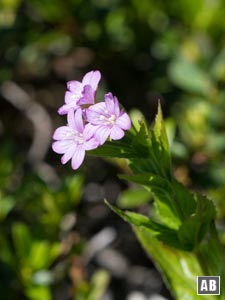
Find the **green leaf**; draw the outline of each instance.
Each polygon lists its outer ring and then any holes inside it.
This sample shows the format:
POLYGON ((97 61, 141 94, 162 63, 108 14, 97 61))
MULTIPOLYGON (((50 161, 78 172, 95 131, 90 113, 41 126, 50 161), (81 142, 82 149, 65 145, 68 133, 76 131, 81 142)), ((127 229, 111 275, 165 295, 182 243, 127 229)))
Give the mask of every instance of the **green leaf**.
POLYGON ((142 187, 138 187, 134 188, 130 188, 124 191, 120 194, 118 199, 117 201, 118 205, 122 208, 133 208, 149 202, 152 197, 151 193, 147 190, 142 187))
POLYGON ((221 51, 218 55, 216 55, 215 61, 214 61, 210 71, 211 71, 211 73, 216 80, 220 80, 224 82, 225 80, 225 47, 223 47, 221 51))
POLYGON ((212 83, 207 73, 203 71, 195 64, 186 60, 186 59, 182 57, 177 57, 171 64, 169 70, 169 76, 174 83, 179 87, 189 92, 196 93, 200 95, 207 95, 211 92, 212 88, 212 83))
POLYGON ((153 236, 157 237, 157 239, 170 246, 176 248, 184 250, 186 250, 180 242, 180 241, 177 235, 177 231, 163 225, 159 223, 155 222, 149 218, 141 214, 136 213, 127 211, 123 211, 118 208, 114 206, 113 206, 106 201, 106 204, 116 213, 126 221, 132 225, 136 226, 136 227, 144 229, 150 231, 153 236))
POLYGON ((108 272, 104 270, 99 270, 95 272, 91 279, 91 289, 87 298, 87 300, 95 300, 102 299, 102 297, 108 286, 110 278, 108 272))
POLYGON ((2 197, 0 193, 0 221, 2 221, 8 214, 13 208, 15 205, 15 199, 12 197, 2 197))
POLYGON ((27 259, 27 258, 29 255, 31 247, 32 241, 30 232, 28 228, 25 224, 21 223, 14 223, 12 229, 12 234, 14 246, 16 251, 16 255, 21 259, 27 259))
POLYGON ((174 178, 172 183, 173 189, 173 196, 177 206, 178 206, 180 211, 180 215, 182 216, 182 220, 185 220, 195 211, 196 207, 196 202, 194 196, 194 194, 190 193, 190 191, 175 179, 174 178))
POLYGON ((160 169, 164 171, 163 173, 161 170, 161 174, 165 177, 169 179, 171 178, 171 161, 168 141, 166 131, 163 120, 162 112, 160 102, 158 105, 158 112, 155 119, 155 122, 153 130, 151 137, 151 158, 153 158, 154 157, 160 166, 160 169))
POLYGON ((161 199, 156 199, 156 201, 154 201, 154 210, 151 211, 151 215, 152 214, 154 219, 159 222, 167 226, 172 229, 178 229, 180 225, 180 221, 178 217, 174 215, 174 214, 166 203, 162 201, 159 200, 161 199))
MULTIPOLYGON (((195 201, 193 197, 188 190, 184 188, 181 184, 174 180, 172 184, 167 180, 159 176, 149 173, 145 173, 147 174, 142 174, 130 176, 124 175, 120 175, 119 178, 129 181, 141 184, 145 186, 150 189, 150 191, 155 195, 155 200, 163 203, 169 208, 165 211, 165 206, 160 213, 161 217, 166 220, 168 216, 167 213, 170 209, 170 215, 172 219, 166 224, 169 226, 169 223, 173 223, 173 225, 177 224, 177 227, 188 217, 194 212, 195 206, 195 201)), ((158 208, 163 207, 162 205, 159 205, 158 208)))
POLYGON ((30 253, 28 257, 28 263, 34 272, 35 271, 42 269, 46 269, 50 267, 50 266, 59 255, 61 251, 61 248, 59 243, 51 243, 51 245, 48 241, 44 240, 39 240, 41 241, 35 241, 32 243, 30 253))
MULTIPOLYGON (((198 296, 196 292, 196 276, 203 276, 204 274, 194 253, 186 252, 182 251, 172 248, 158 240, 150 231, 143 229, 137 226, 132 226, 140 242, 146 251, 153 260, 157 267, 161 272, 165 282, 176 300, 185 300, 183 299, 200 300, 200 296, 198 296)), ((217 296, 208 295, 206 300, 218 300, 217 296)))
POLYGON ((195 194, 196 204, 197 202, 196 210, 190 217, 186 219, 179 229, 179 237, 182 243, 183 244, 190 250, 192 250, 202 241, 206 234, 208 230, 211 223, 215 217, 216 213, 214 205, 210 200, 200 194, 195 194))
POLYGON ((26 294, 30 300, 51 300, 52 298, 51 291, 49 287, 45 286, 29 286, 26 290, 26 294))
POLYGON ((87 151, 87 154, 94 156, 109 157, 128 158, 138 157, 138 154, 134 152, 132 148, 129 143, 125 144, 127 143, 120 141, 110 141, 112 142, 107 142, 103 145, 93 150, 87 151))
POLYGON ((158 111, 155 120, 154 130, 153 131, 156 139, 162 146, 167 153, 169 152, 169 146, 166 131, 163 120, 162 110, 161 108, 160 101, 158 104, 158 111))
POLYGON ((138 132, 134 137, 131 144, 131 147, 134 149, 135 153, 139 153, 139 157, 144 158, 148 158, 149 156, 149 149, 151 142, 150 143, 149 131, 146 123, 144 119, 144 117, 141 121, 140 126, 140 128, 138 132))
POLYGON ((141 124, 140 119, 141 121, 144 117, 141 111, 135 108, 133 109, 130 111, 129 110, 129 115, 131 119, 133 125, 136 130, 139 131, 140 129, 141 124))

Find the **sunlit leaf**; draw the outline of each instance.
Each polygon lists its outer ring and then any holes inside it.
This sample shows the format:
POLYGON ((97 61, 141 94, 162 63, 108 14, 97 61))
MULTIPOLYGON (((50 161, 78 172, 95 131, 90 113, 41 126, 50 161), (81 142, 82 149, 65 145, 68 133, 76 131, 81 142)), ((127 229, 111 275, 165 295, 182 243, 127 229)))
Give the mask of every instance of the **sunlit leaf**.
POLYGON ((118 205, 122 208, 131 208, 136 207, 149 202, 151 198, 152 197, 150 192, 147 190, 141 187, 137 187, 135 188, 131 188, 124 191, 120 194, 118 199, 117 201, 118 205))

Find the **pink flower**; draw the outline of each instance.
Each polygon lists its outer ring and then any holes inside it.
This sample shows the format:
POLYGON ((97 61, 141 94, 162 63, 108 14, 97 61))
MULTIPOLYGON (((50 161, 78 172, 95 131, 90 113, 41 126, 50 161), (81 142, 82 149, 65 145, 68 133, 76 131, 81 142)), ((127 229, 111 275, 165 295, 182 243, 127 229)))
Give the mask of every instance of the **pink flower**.
POLYGON ((99 143, 93 136, 92 130, 90 125, 88 123, 85 127, 82 117, 82 112, 79 108, 74 114, 74 110, 69 110, 67 117, 68 125, 57 128, 53 136, 56 141, 52 144, 52 148, 55 152, 59 154, 63 154, 61 160, 62 164, 67 163, 71 158, 72 162, 72 169, 78 169, 82 163, 84 159, 85 155, 85 151, 97 148, 99 143))
POLYGON ((69 81, 67 84, 68 91, 65 94, 65 104, 59 108, 58 113, 62 115, 67 114, 70 109, 74 109, 74 110, 78 109, 81 105, 90 104, 94 104, 95 100, 95 96, 99 82, 101 77, 101 73, 98 71, 90 71, 83 77, 82 82, 76 81, 69 81))
POLYGON ((90 128, 93 133, 101 145, 105 142, 108 137, 112 140, 117 140, 121 139, 124 135, 124 130, 128 130, 131 126, 131 122, 129 117, 127 113, 120 111, 118 100, 115 96, 114 98, 111 92, 105 95, 105 102, 98 103, 89 107, 86 111, 85 115, 87 120, 94 127, 90 128))

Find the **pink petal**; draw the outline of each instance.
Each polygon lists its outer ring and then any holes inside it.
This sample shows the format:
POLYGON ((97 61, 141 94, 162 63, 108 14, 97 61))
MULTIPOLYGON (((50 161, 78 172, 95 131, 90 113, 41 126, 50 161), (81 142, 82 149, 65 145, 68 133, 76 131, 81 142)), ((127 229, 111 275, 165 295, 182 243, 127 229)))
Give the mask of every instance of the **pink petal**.
POLYGON ((74 93, 67 91, 66 90, 65 97, 65 103, 68 104, 71 102, 73 102, 77 103, 77 102, 81 96, 81 93, 77 94, 78 93, 74 93))
POLYGON ((84 128, 84 124, 82 116, 82 111, 83 110, 79 109, 75 112, 74 119, 74 126, 76 130, 80 133, 83 133, 84 128))
POLYGON ((106 112, 106 106, 104 102, 100 102, 98 103, 97 103, 91 106, 90 107, 88 110, 92 111, 99 114, 105 114, 106 112))
POLYGON ((73 109, 74 110, 78 108, 79 106, 76 105, 76 103, 71 101, 70 103, 66 104, 65 104, 58 109, 58 113, 61 115, 67 114, 69 110, 73 109))
POLYGON ((54 133, 53 135, 53 139, 58 140, 63 140, 68 139, 68 138, 71 134, 71 128, 68 126, 62 126, 58 128, 57 128, 54 133))
POLYGON ((76 94, 80 93, 81 94, 83 88, 83 84, 81 82, 77 81, 70 81, 68 82, 67 83, 67 87, 69 91, 76 94))
POLYGON ((95 125, 100 125, 104 122, 100 119, 101 115, 106 115, 106 107, 104 102, 101 102, 96 104, 91 106, 91 107, 87 109, 85 114, 86 114, 87 121, 95 125))
POLYGON ((53 151, 59 154, 63 154, 66 153, 66 152, 70 147, 74 145, 74 142, 71 140, 64 140, 62 141, 57 141, 52 144, 52 147, 53 151))
POLYGON ((89 85, 85 85, 82 93, 83 97, 80 98, 77 103, 80 105, 90 104, 94 104, 95 98, 95 92, 91 86, 89 85))
POLYGON ((94 136, 98 128, 98 126, 93 125, 89 123, 87 125, 86 123, 83 134, 85 140, 89 140, 90 138, 94 136))
POLYGON ((76 150, 73 155, 72 158, 72 168, 75 170, 79 168, 83 161, 85 156, 85 150, 81 149, 76 149, 76 150))
POLYGON ((106 126, 100 126, 97 130, 95 136, 97 140, 98 140, 101 145, 104 144, 110 133, 110 129, 106 126))
POLYGON ((61 158, 61 162, 62 164, 66 164, 72 157, 74 153, 76 150, 76 146, 71 146, 61 158))
POLYGON ((104 99, 105 97, 106 108, 109 113, 109 114, 113 115, 111 114, 114 114, 114 101, 112 93, 107 93, 109 94, 105 94, 105 95, 104 99))
POLYGON ((105 95, 105 99, 106 107, 109 113, 109 114, 114 115, 116 115, 118 117, 120 112, 119 103, 117 97, 113 97, 112 93, 109 93, 105 95))
POLYGON ((84 146, 85 150, 89 150, 96 149, 99 145, 99 141, 94 138, 91 138, 91 139, 85 142, 84 146))
POLYGON ((89 72, 84 76, 82 81, 83 85, 91 85, 91 86, 95 92, 97 90, 98 84, 101 78, 101 74, 98 70, 96 71, 91 71, 89 72))
POLYGON ((119 117, 120 113, 120 109, 118 100, 116 96, 114 96, 114 110, 116 117, 119 117))
POLYGON ((115 125, 111 128, 110 137, 112 140, 117 140, 121 139, 124 135, 124 131, 119 127, 115 125))
POLYGON ((122 113, 120 117, 118 117, 115 123, 116 125, 125 130, 126 130, 130 129, 131 125, 131 121, 130 118, 127 113, 122 113))
POLYGON ((76 130, 75 121, 75 113, 73 109, 71 109, 68 111, 67 118, 67 122, 70 128, 74 129, 75 130, 76 130))

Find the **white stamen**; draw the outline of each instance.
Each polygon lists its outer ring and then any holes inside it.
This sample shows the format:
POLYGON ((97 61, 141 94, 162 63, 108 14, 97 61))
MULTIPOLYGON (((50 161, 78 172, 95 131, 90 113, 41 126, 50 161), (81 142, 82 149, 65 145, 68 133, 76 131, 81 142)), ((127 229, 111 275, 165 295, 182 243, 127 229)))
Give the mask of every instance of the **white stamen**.
POLYGON ((100 115, 99 120, 104 121, 103 124, 106 125, 114 125, 114 124, 116 120, 116 116, 114 115, 110 115, 109 117, 103 116, 105 115, 100 115))
POLYGON ((111 115, 108 119, 108 121, 112 124, 114 124, 116 120, 116 116, 115 115, 111 115))
POLYGON ((79 145, 84 143, 84 141, 83 134, 76 131, 72 131, 71 129, 71 131, 66 133, 66 137, 69 139, 70 139, 79 144, 79 145))
POLYGON ((74 137, 75 143, 76 141, 79 145, 84 143, 83 135, 81 134, 78 135, 80 136, 76 136, 74 137))
POLYGON ((107 119, 104 115, 100 115, 99 119, 102 121, 107 119))

